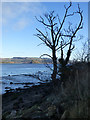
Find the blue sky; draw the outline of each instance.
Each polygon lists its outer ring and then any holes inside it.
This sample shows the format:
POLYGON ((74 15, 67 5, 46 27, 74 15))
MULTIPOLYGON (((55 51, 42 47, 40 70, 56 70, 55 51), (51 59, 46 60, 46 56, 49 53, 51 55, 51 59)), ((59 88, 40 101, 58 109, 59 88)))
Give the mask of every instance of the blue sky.
MULTIPOLYGON (((33 35, 36 33, 37 33, 36 28, 38 28, 41 30, 43 30, 43 25, 40 24, 35 18, 35 16, 39 17, 41 14, 41 16, 48 11, 56 10, 55 11, 55 13, 58 13, 62 21, 63 14, 65 13, 64 4, 68 5, 68 3, 56 2, 41 2, 43 3, 36 2, 32 3, 34 2, 5 2, 3 3, 2 4, 2 57, 6 58, 11 57, 19 56, 22 57, 39 57, 44 53, 52 54, 51 53, 51 51, 45 46, 44 45, 38 46, 41 42, 38 38, 33 35)), ((83 41, 87 40, 88 36, 88 3, 86 2, 82 3, 81 1, 80 6, 83 11, 83 15, 84 19, 83 21, 84 25, 83 30, 79 30, 81 31, 77 33, 79 34, 82 34, 84 36, 83 41)), ((79 17, 77 16, 73 19, 67 20, 67 22, 70 21, 71 20, 71 22, 74 23, 79 20, 79 17)), ((70 11, 72 12, 72 11, 77 9, 77 3, 74 2, 72 7, 70 11)), ((81 41, 77 43, 76 42, 76 47, 81 48, 81 41)), ((67 26, 67 23, 66 24, 67 26)))

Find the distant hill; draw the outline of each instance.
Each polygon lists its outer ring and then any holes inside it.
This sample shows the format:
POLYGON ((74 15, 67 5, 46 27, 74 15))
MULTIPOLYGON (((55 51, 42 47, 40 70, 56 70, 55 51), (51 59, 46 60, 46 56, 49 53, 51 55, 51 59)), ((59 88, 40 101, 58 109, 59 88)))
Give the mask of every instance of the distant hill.
POLYGON ((50 64, 52 63, 52 60, 48 58, 44 58, 30 57, 14 57, 12 58, 0 58, 0 63, 12 63, 12 64, 16 63, 25 64, 23 63, 30 64, 34 63, 43 64, 47 64, 45 63, 50 64))

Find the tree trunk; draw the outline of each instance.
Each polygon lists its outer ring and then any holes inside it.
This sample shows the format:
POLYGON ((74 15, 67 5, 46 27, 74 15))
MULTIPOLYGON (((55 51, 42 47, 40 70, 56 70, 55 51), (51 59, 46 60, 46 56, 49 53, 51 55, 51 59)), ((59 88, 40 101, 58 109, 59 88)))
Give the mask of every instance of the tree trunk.
POLYGON ((54 84, 56 84, 56 80, 57 70, 57 61, 55 49, 53 51, 53 70, 52 79, 54 84))
POLYGON ((61 75, 61 81, 65 83, 66 79, 68 79, 69 74, 68 76, 69 70, 66 66, 68 63, 70 58, 71 52, 71 47, 72 43, 71 41, 69 49, 67 53, 67 57, 66 57, 65 61, 63 61, 65 60, 61 61, 61 68, 62 66, 61 71, 62 74, 61 75))
POLYGON ((70 56, 71 56, 71 50, 69 49, 67 53, 66 63, 64 64, 68 64, 70 56))

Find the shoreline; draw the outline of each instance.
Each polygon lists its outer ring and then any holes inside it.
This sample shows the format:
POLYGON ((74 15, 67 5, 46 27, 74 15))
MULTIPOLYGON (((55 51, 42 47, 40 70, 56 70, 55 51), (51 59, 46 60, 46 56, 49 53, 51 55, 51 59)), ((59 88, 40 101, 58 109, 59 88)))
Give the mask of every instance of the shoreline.
MULTIPOLYGON (((20 113, 18 113, 21 109, 21 113, 22 112, 25 110, 29 111, 27 110, 31 108, 34 106, 39 105, 45 101, 46 97, 53 92, 51 90, 51 83, 44 83, 42 84, 33 86, 29 88, 25 89, 21 89, 18 91, 17 89, 15 92, 11 92, 3 94, 2 97, 2 113, 3 119, 6 118, 6 120, 14 120, 14 118, 11 119, 7 117, 13 112, 11 111, 17 112, 18 115, 20 113)), ((18 119, 23 120, 24 118, 23 119, 19 118, 16 119, 20 120, 18 119)), ((27 117, 27 115, 24 116, 27 117)), ((15 117, 17 116, 12 116, 15 117)))
POLYGON ((39 85, 45 83, 49 83, 50 82, 49 78, 50 74, 48 77, 48 75, 44 76, 43 72, 39 71, 34 74, 23 74, 25 73, 17 75, 16 74, 14 75, 15 74, 11 75, 3 76, 2 79, 4 80, 5 78, 5 81, 3 81, 5 83, 2 83, 3 87, 2 93, 3 92, 2 94, 10 92, 15 92, 13 91, 19 90, 26 89, 30 87, 39 85), (6 80, 9 80, 7 85, 6 80), (43 75, 43 80, 41 80, 41 79, 43 75), (15 80, 17 80, 18 78, 18 81, 15 82, 15 80), (22 80, 23 78, 23 82, 22 80), (47 77, 47 80, 46 78, 47 77))
POLYGON ((86 64, 82 66, 82 64, 80 65, 77 64, 77 66, 75 66, 76 72, 74 70, 72 75, 65 79, 66 81, 64 87, 60 82, 60 80, 57 80, 57 84, 55 86, 52 81, 48 83, 43 83, 39 85, 36 86, 36 85, 26 89, 22 90, 21 89, 11 93, 7 93, 3 95, 2 96, 2 108, 3 106, 2 113, 2 120, 59 120, 77 118, 83 119, 90 118, 90 109, 89 111, 90 105, 90 95, 86 92, 90 93, 88 89, 87 90, 88 84, 88 77, 90 77, 88 73, 88 67, 86 64), (83 69, 78 69, 81 68, 83 69), (73 75, 75 76, 72 76, 73 75), (79 80, 79 83, 78 82, 79 80), (78 86, 79 85, 79 88, 78 86))

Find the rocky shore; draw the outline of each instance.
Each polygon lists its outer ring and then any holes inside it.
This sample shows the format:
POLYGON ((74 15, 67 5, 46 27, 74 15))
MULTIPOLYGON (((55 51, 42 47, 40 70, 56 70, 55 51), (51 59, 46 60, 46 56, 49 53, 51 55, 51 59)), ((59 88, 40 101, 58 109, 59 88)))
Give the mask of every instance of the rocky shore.
POLYGON ((65 86, 58 81, 56 86, 54 86, 52 82, 46 83, 41 83, 40 85, 36 85, 25 89, 19 89, 12 92, 9 92, 2 95, 2 107, 3 105, 2 112, 2 120, 61 120, 65 119, 69 120, 73 118, 78 118, 82 120, 84 119, 86 120, 90 119, 90 98, 88 82, 88 78, 90 77, 87 71, 87 69, 82 69, 84 70, 77 71, 75 77, 71 76, 66 80, 65 86))
MULTIPOLYGON (((66 118, 69 120, 71 118, 75 118, 79 117, 77 112, 78 110, 77 103, 76 101, 76 105, 74 100, 68 100, 71 98, 66 99, 64 95, 59 92, 60 91, 61 91, 60 89, 56 89, 56 92, 55 89, 52 84, 53 83, 49 83, 45 84, 42 84, 37 86, 33 86, 30 88, 26 89, 22 89, 19 91, 12 92, 4 94, 2 97, 2 103, 3 107, 2 112, 2 120, 62 120, 66 118)), ((85 111, 87 106, 85 101, 83 101, 79 100, 78 104, 80 113, 80 118, 82 117, 86 118, 86 116, 85 116, 87 111, 85 111)))
POLYGON ((3 107, 2 111, 3 113, 2 120, 12 120, 16 119, 21 120, 28 119, 26 120, 33 119, 31 120, 38 119, 36 120, 41 119, 47 119, 45 118, 49 119, 53 116, 56 110, 55 104, 54 106, 51 102, 51 100, 49 100, 48 101, 49 95, 50 97, 53 92, 52 85, 52 83, 48 83, 46 84, 42 84, 37 86, 33 86, 27 89, 21 89, 17 91, 7 93, 2 96, 2 101, 3 101, 2 103, 3 107))

